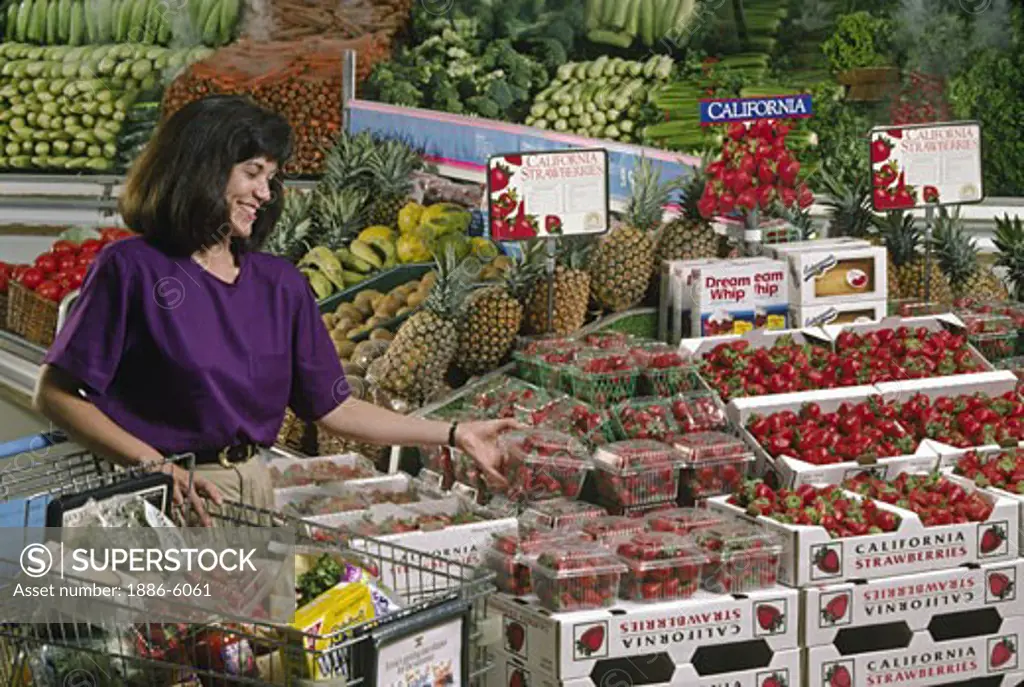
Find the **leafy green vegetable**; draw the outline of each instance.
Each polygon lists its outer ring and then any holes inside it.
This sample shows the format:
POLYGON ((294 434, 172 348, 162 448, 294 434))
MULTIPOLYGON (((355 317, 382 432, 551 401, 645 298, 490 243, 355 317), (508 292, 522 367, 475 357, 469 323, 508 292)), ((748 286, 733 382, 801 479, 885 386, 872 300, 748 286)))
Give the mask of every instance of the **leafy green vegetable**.
POLYGON ((883 66, 891 62, 888 54, 892 31, 891 25, 887 20, 875 17, 866 12, 857 12, 838 17, 835 33, 821 46, 832 68, 836 73, 853 69, 883 66))
MULTIPOLYGON (((805 164, 818 166, 844 186, 855 186, 858 181, 870 178, 870 166, 868 161, 867 134, 873 124, 861 106, 845 99, 843 87, 833 84, 822 83, 811 89, 814 115, 808 122, 808 127, 818 135, 818 145, 808 152, 808 157, 804 159, 805 164)), ((816 184, 817 179, 812 174, 810 181, 815 190, 820 190, 820 184, 816 184)))
POLYGON ((316 562, 310 570, 300 575, 297 580, 297 588, 300 595, 298 606, 302 607, 314 600, 321 594, 338 584, 342 577, 344 570, 341 564, 332 556, 324 553, 316 562))

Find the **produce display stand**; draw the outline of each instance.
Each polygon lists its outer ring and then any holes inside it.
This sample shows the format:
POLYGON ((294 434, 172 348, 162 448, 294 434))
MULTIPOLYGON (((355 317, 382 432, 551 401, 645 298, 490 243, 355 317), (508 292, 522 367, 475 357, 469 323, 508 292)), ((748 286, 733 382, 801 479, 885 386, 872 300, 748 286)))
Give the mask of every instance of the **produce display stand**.
MULTIPOLYGON (((284 527, 297 544, 346 554, 374 571, 389 571, 379 583, 388 589, 402 588, 408 590, 399 609, 327 635, 309 632, 287 637, 279 626, 251 618, 224 618, 224 623, 192 624, 188 637, 216 632, 225 645, 246 643, 256 659, 260 677, 240 675, 220 665, 194 666, 184 662, 181 655, 165 655, 154 647, 141 656, 134 641, 127 641, 123 625, 90 619, 88 624, 54 611, 35 624, 0 623, 0 680, 9 685, 45 685, 45 667, 33 658, 42 647, 58 648, 69 655, 79 655, 85 665, 96 665, 98 674, 113 666, 135 676, 180 674, 183 679, 197 676, 206 684, 302 684, 289 679, 281 657, 346 666, 347 677, 339 682, 320 682, 316 684, 380 685, 376 674, 379 652, 440 623, 446 628, 457 622, 462 628, 460 665, 452 668, 468 685, 481 678, 489 667, 487 653, 478 645, 484 631, 484 599, 491 590, 491 576, 471 566, 384 541, 349 533, 240 503, 228 502, 210 515, 220 527, 284 527)), ((116 469, 86 451, 73 451, 61 457, 45 457, 42 451, 65 442, 63 434, 37 435, 0 445, 0 460, 11 464, 1 474, 0 520, 8 527, 42 527, 48 503, 105 486, 116 486, 130 490, 148 473, 116 469)), ((0 557, 0 588, 17 581, 18 560, 8 553, 0 557)), ((147 637, 162 636, 163 626, 148 623, 134 626, 137 633, 147 637)), ((190 454, 166 459, 192 467, 190 454)), ((104 599, 112 614, 129 608, 104 599)), ((123 676, 112 678, 112 684, 131 684, 123 676)))

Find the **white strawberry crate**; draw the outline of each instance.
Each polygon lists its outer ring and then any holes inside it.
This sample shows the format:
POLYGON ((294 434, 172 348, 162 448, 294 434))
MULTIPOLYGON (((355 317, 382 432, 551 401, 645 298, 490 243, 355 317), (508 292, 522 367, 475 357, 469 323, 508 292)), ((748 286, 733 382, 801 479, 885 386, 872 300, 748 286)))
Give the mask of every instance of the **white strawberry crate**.
POLYGON ((927 630, 914 633, 908 646, 845 656, 833 645, 811 647, 806 651, 805 684, 809 687, 864 687, 874 685, 899 685, 903 687, 924 687, 932 685, 957 685, 988 678, 983 684, 995 687, 1017 687, 1024 678, 1024 668, 1019 653, 1024 635, 1024 617, 1014 617, 1003 621, 997 633, 959 639, 936 641, 927 630))
MULTIPOLYGON (((1024 556, 1024 494, 1013 493, 1004 489, 991 486, 986 486, 982 491, 1017 502, 1019 506, 1018 547, 1018 555, 1024 556)), ((972 449, 952 449, 945 447, 941 454, 940 464, 948 478, 966 486, 975 486, 973 480, 957 475, 953 471, 957 461, 962 455, 972 449)), ((980 449, 974 449, 981 457, 997 455, 1003 450, 999 447, 987 447, 980 449)))
POLYGON ((613 666, 586 677, 563 681, 526 665, 509 654, 492 648, 488 653, 493 666, 486 676, 483 687, 614 687, 641 684, 645 687, 799 687, 801 683, 801 649, 795 649, 777 652, 770 655, 770 659, 764 666, 745 670, 701 675, 692 663, 676 664, 669 680, 662 682, 651 682, 652 665, 641 662, 624 666, 613 666))
MULTIPOLYGON (((832 538, 823 527, 785 524, 764 515, 752 519, 778 536, 783 545, 779 578, 781 583, 798 587, 859 579, 876 579, 940 568, 949 568, 965 564, 1011 560, 1017 557, 1017 548, 1020 506, 1016 501, 982 492, 983 496, 993 507, 989 519, 983 522, 926 527, 915 513, 877 500, 878 508, 898 515, 901 520, 896 531, 856 537, 832 538)), ((727 502, 728 495, 707 500, 710 507, 749 520, 745 510, 727 502)), ((861 500, 858 494, 846 492, 851 500, 861 500)))
POLYGON ((329 478, 331 467, 341 472, 351 472, 354 476, 348 479, 363 479, 381 475, 370 461, 358 453, 310 458, 294 457, 276 457, 265 460, 265 465, 271 473, 272 480, 275 484, 275 490, 305 486, 325 485, 343 483, 347 479, 333 479, 329 478), (300 475, 318 475, 318 469, 324 470, 319 474, 327 477, 308 484, 294 484, 287 487, 275 478, 275 474, 285 475, 296 473, 300 475))
POLYGON ((912 632, 927 630, 932 620, 938 616, 993 608, 1002 619, 1024 615, 1024 597, 1020 596, 1020 585, 1024 584, 1024 560, 1018 559, 980 566, 962 566, 945 570, 929 571, 883 579, 808 587, 801 591, 801 642, 803 646, 832 645, 843 629, 902 623, 912 632))
POLYGON ((675 666, 691 663, 698 649, 761 640, 775 653, 798 648, 798 593, 795 589, 778 586, 741 595, 721 595, 699 590, 691 599, 658 603, 637 603, 619 600, 612 608, 556 614, 541 607, 533 597, 515 597, 497 592, 488 600, 488 614, 500 620, 502 632, 499 649, 531 669, 565 682, 590 677, 598 664, 615 659, 627 659, 639 662, 654 655, 666 654, 675 666))
POLYGON ((913 455, 886 457, 863 463, 849 461, 825 465, 816 465, 792 456, 784 455, 772 457, 746 428, 752 414, 767 417, 775 413, 790 410, 798 414, 805 403, 817 403, 824 413, 834 412, 842 403, 857 404, 879 394, 874 386, 857 386, 763 397, 734 399, 726 408, 728 417, 739 429, 740 435, 754 451, 761 470, 770 470, 778 476, 780 485, 791 489, 803 484, 839 484, 846 478, 868 471, 879 477, 894 477, 901 472, 931 471, 937 464, 937 455, 928 446, 920 446, 913 455))

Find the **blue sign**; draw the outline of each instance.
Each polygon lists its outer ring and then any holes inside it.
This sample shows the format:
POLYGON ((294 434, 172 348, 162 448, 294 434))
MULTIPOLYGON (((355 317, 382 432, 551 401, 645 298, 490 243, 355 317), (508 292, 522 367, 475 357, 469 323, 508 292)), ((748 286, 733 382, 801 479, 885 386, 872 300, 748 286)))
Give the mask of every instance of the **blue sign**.
POLYGON ((806 118, 812 115, 811 94, 795 94, 791 95, 745 98, 701 100, 700 105, 700 117, 702 125, 721 124, 766 119, 806 118))
POLYGON ((610 200, 625 203, 631 196, 633 171, 642 157, 646 157, 665 180, 679 178, 686 179, 700 162, 698 158, 663 150, 577 136, 485 119, 358 100, 348 102, 348 130, 353 133, 368 131, 390 138, 398 138, 423 151, 429 161, 479 173, 481 183, 485 180, 487 160, 496 154, 520 152, 547 152, 573 148, 602 148, 607 150, 609 175, 608 185, 610 200))

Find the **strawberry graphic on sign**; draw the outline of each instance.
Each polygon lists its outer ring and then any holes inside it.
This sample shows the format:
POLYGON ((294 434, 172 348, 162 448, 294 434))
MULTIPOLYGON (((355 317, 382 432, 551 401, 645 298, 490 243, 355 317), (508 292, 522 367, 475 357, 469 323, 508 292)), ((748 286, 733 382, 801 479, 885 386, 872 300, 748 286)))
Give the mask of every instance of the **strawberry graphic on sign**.
POLYGON ((841 560, 839 555, 835 549, 827 546, 819 549, 815 555, 813 563, 818 570, 827 575, 836 575, 840 572, 841 564, 841 560))
POLYGON ((760 687, 788 687, 788 682, 786 679, 786 675, 782 673, 776 673, 766 677, 764 681, 760 683, 760 687))
POLYGON ((762 630, 770 633, 774 633, 784 631, 785 627, 785 617, 781 610, 770 604, 762 604, 757 607, 755 612, 758 625, 762 630))
POLYGON ((506 647, 509 652, 517 654, 521 653, 525 643, 525 630, 521 624, 515 621, 509 621, 506 626, 505 631, 506 647))
POLYGON ((605 629, 603 625, 596 625, 585 630, 576 643, 577 654, 584 657, 592 656, 600 652, 604 643, 605 637, 605 629))
POLYGON ((1006 534, 1003 528, 998 525, 993 525, 985 530, 982 534, 979 544, 979 550, 982 555, 990 555, 998 553, 1006 539, 1006 534))
POLYGON ((826 626, 830 625, 834 625, 844 618, 849 607, 850 595, 847 593, 842 593, 829 600, 822 611, 822 625, 826 626))
POLYGON ((830 687, 852 687, 852 678, 848 669, 842 665, 833 665, 826 673, 826 684, 830 687))
POLYGON ((1015 646, 1011 638, 1002 638, 996 643, 992 649, 990 657, 990 667, 997 669, 1006 665, 1015 656, 1016 650, 1015 646))
POLYGON ((504 158, 505 162, 512 166, 522 166, 523 160, 522 155, 515 154, 511 155, 506 155, 504 158))
POLYGON ((550 235, 562 235, 562 221, 557 215, 549 215, 545 217, 545 230, 550 235))
POLYGON ((509 678, 508 687, 529 687, 529 683, 527 678, 523 671, 517 668, 513 670, 509 678))
POLYGON ((490 190, 492 194, 503 191, 509 184, 511 180, 511 174, 509 169, 503 164, 500 163, 490 168, 489 174, 490 190))
POLYGON ((1014 588, 1014 583, 1006 574, 999 572, 991 572, 988 576, 987 581, 989 592, 992 597, 1000 601, 1012 596, 1014 588))

